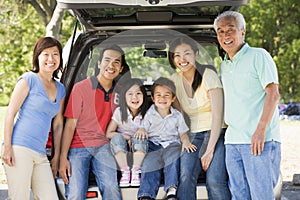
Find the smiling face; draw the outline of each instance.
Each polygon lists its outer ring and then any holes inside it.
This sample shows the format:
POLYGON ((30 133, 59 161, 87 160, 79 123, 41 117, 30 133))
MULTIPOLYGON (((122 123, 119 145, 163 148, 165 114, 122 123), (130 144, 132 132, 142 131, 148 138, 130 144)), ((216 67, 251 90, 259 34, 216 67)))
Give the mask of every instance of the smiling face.
POLYGON ((57 46, 52 46, 54 47, 47 48, 42 51, 38 57, 40 72, 48 73, 52 73, 51 74, 59 67, 60 63, 60 54, 57 46))
POLYGON ((186 72, 192 69, 192 71, 195 67, 196 55, 190 45, 186 44, 180 44, 182 45, 178 45, 174 50, 174 63, 178 69, 179 68, 182 72, 186 72))
POLYGON ((126 103, 129 109, 134 116, 138 111, 138 110, 143 103, 143 94, 140 88, 141 87, 137 85, 133 85, 133 86, 129 88, 125 94, 125 97, 126 103))
POLYGON ((161 85, 156 85, 153 94, 152 99, 157 108, 157 109, 161 110, 165 110, 169 109, 171 105, 174 101, 176 97, 174 96, 173 95, 172 91, 169 87, 161 85))
POLYGON ((238 27, 236 21, 233 17, 225 17, 221 19, 220 20, 217 25, 218 26, 217 31, 217 37, 219 42, 221 46, 228 54, 230 59, 232 60, 235 54, 240 50, 243 45, 245 36, 245 30, 238 27))
POLYGON ((108 80, 112 80, 116 78, 121 72, 123 67, 122 66, 122 60, 121 53, 117 51, 108 49, 103 54, 103 58, 99 61, 98 62, 98 66, 100 70, 101 77, 102 77, 108 80))

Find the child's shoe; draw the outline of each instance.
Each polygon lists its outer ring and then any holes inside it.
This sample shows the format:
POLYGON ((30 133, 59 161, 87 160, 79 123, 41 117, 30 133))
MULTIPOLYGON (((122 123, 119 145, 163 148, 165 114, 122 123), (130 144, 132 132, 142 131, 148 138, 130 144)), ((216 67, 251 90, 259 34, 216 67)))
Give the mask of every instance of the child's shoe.
POLYGON ((130 172, 129 167, 125 167, 121 168, 121 175, 120 184, 119 182, 120 187, 126 187, 130 186, 130 172))
POLYGON ((178 200, 176 194, 176 188, 175 187, 171 187, 169 188, 168 188, 167 192, 167 196, 166 200, 178 200))
POLYGON ((133 167, 131 171, 132 172, 131 181, 131 186, 140 186, 141 177, 140 179, 141 170, 140 167, 134 166, 133 167))

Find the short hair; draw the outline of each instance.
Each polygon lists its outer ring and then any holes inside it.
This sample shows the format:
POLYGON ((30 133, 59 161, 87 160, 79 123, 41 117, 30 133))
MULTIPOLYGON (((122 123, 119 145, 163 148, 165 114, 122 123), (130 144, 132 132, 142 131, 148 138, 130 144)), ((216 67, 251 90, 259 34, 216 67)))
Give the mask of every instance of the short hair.
POLYGON ((172 95, 175 96, 176 96, 176 89, 175 85, 173 81, 169 79, 164 77, 161 77, 156 80, 154 82, 153 87, 152 85, 151 95, 154 96, 154 91, 157 86, 165 86, 169 88, 172 92, 172 95))
POLYGON ((224 18, 232 18, 236 21, 237 27, 241 30, 246 30, 246 23, 244 17, 241 13, 234 11, 224 11, 226 12, 222 13, 215 18, 213 26, 216 32, 217 32, 218 27, 219 23, 220 20, 224 18))
MULTIPOLYGON (((106 46, 105 46, 100 53, 99 56, 98 60, 101 61, 103 58, 104 52, 108 50, 113 50, 119 52, 121 55, 121 65, 123 68, 122 72, 120 74, 122 75, 129 71, 130 70, 125 58, 125 54, 123 50, 118 45, 114 44, 106 46)), ((96 76, 99 72, 98 66, 96 70, 95 71, 96 76)))
POLYGON ((62 46, 60 42, 56 39, 52 37, 42 37, 40 38, 39 38, 34 47, 32 63, 33 66, 32 71, 36 73, 39 72, 40 69, 39 62, 38 58, 42 51, 48 48, 55 47, 55 46, 58 48, 60 56, 60 63, 58 69, 56 69, 53 73, 52 79, 57 78, 58 78, 58 75, 59 71, 62 71, 63 65, 62 50, 62 46))
POLYGON ((148 100, 146 90, 141 80, 137 78, 131 78, 123 82, 120 89, 121 89, 119 100, 119 105, 121 112, 121 121, 126 123, 128 116, 127 110, 128 106, 126 101, 126 97, 125 97, 128 90, 129 89, 134 85, 138 85, 143 95, 143 103, 139 109, 138 111, 142 116, 143 119, 145 115, 148 108, 148 100))

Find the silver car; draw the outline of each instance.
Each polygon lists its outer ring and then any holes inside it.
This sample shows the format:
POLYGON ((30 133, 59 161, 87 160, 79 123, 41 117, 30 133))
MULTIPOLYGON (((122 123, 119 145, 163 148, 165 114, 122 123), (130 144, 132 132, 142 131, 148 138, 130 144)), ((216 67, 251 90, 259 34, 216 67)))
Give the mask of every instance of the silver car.
MULTIPOLYGON (((130 67, 130 76, 142 79, 147 89, 149 89, 155 79, 161 76, 168 77, 175 71, 168 64, 167 52, 170 41, 174 38, 180 36, 187 36, 195 40, 199 45, 199 55, 197 59, 200 63, 213 65, 218 68, 224 53, 219 46, 213 26, 213 21, 217 15, 227 10, 237 10, 240 6, 244 6, 248 4, 250 0, 139 0, 57 0, 58 6, 68 10, 77 20, 76 26, 73 34, 64 49, 64 71, 61 77, 61 82, 65 85, 67 93, 66 100, 67 101, 73 85, 77 82, 95 74, 99 52, 104 44, 113 43, 117 44, 122 47, 126 55, 126 59, 130 67)), ((86 199, 101 199, 101 195, 97 188, 95 180, 91 172, 89 179, 89 187, 86 199)), ((208 199, 205 184, 205 172, 199 175, 197 190, 197 199, 208 199)), ((121 188, 123 200, 136 199, 138 188, 136 187, 121 188)), ((65 200, 64 193, 64 184, 61 179, 57 179, 56 181, 60 198, 65 200)), ((276 199, 280 199, 281 193, 282 180, 280 179, 276 188, 276 199)), ((162 186, 158 191, 157 199, 165 199, 165 193, 162 186)))

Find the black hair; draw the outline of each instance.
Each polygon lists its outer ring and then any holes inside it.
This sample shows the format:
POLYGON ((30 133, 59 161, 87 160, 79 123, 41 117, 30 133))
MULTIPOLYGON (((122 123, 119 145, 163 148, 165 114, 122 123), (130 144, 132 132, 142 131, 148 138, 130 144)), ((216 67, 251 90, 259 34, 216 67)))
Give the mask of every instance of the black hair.
POLYGON ((60 62, 59 66, 53 73, 52 78, 58 78, 58 75, 59 71, 62 71, 63 65, 62 50, 62 46, 60 42, 56 39, 52 37, 42 37, 40 38, 39 38, 34 47, 32 63, 33 66, 32 71, 36 73, 39 72, 40 69, 39 62, 38 58, 42 51, 48 48, 55 47, 55 46, 58 48, 60 56, 60 62))
POLYGON ((134 85, 138 85, 143 95, 143 102, 139 109, 137 114, 141 113, 143 119, 145 115, 148 108, 148 100, 146 90, 141 80, 137 78, 133 78, 131 79, 126 80, 128 81, 123 81, 123 83, 121 86, 120 99, 119 104, 121 112, 121 118, 122 122, 126 122, 128 117, 127 109, 128 107, 126 100, 126 92, 134 85))
MULTIPOLYGON (((117 46, 119 45, 113 44, 112 45, 108 45, 103 48, 100 53, 99 56, 98 60, 101 61, 103 57, 105 51, 108 50, 113 50, 119 52, 121 55, 121 65, 123 68, 121 73, 120 74, 120 75, 124 75, 126 73, 130 71, 129 66, 126 61, 125 56, 125 54, 121 47, 117 46)), ((95 75, 99 74, 100 69, 98 68, 98 64, 95 70, 95 75)))
POLYGON ((154 96, 154 91, 157 86, 165 86, 169 88, 170 88, 170 89, 172 92, 173 97, 176 96, 176 89, 175 85, 173 81, 169 79, 164 77, 161 77, 156 80, 154 82, 153 87, 152 85, 151 95, 154 96))
MULTIPOLYGON (((174 52, 176 47, 182 44, 186 44, 190 46, 194 53, 196 54, 199 50, 195 41, 190 38, 184 36, 175 39, 170 43, 168 55, 168 59, 170 64, 173 69, 176 69, 176 65, 174 63, 174 52)), ((196 68, 192 85, 193 92, 194 91, 201 85, 202 81, 202 77, 203 73, 202 74, 200 73, 202 65, 196 61, 196 68)))

